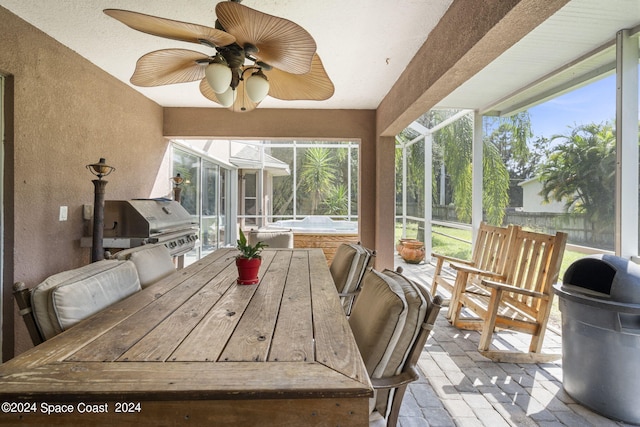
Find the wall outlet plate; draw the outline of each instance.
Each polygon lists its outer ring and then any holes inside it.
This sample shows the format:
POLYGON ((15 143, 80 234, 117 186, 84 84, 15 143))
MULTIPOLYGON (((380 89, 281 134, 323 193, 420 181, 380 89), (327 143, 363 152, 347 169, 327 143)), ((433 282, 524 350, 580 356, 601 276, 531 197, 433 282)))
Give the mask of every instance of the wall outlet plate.
POLYGON ((59 221, 67 221, 68 215, 68 207, 66 206, 60 206, 59 215, 59 221))

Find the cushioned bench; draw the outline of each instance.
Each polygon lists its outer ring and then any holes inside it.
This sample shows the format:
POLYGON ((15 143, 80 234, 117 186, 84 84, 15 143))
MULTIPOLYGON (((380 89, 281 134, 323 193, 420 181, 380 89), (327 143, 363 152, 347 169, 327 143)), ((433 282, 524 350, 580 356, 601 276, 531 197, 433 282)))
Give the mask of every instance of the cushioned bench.
POLYGON ((169 250, 162 244, 149 244, 121 251, 112 256, 109 260, 100 261, 75 269, 53 275, 32 289, 28 289, 24 283, 19 282, 14 285, 14 295, 32 340, 36 345, 56 335, 95 313, 152 284, 176 270, 169 250))
POLYGON ((37 327, 36 331, 29 330, 32 341, 36 344, 53 337, 84 319, 140 290, 141 286, 137 271, 133 261, 103 260, 76 269, 62 272, 51 276, 32 289, 28 289, 22 282, 14 284, 14 295, 28 328, 32 327, 34 323, 37 327))

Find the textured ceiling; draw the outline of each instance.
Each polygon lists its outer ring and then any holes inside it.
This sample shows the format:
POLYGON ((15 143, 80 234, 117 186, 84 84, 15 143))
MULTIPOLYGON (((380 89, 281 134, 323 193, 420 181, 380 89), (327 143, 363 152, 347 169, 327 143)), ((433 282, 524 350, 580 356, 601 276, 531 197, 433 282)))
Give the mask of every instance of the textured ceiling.
MULTIPOLYGON (((294 21, 306 29, 316 40, 319 54, 336 89, 334 96, 327 101, 283 101, 267 97, 260 108, 376 109, 453 0, 334 0, 314 1, 292 0, 244 0, 242 4, 260 11, 294 21)), ((439 103, 437 107, 468 108, 499 113, 526 104, 543 92, 579 77, 611 61, 610 55, 616 51, 610 49, 607 58, 600 57, 596 62, 567 67, 586 54, 613 41, 618 30, 640 26, 640 0, 571 0, 564 8, 439 103), (554 71, 566 67, 565 75, 557 81, 544 78, 554 71), (525 86, 530 89, 520 93, 525 86)), ((102 10, 106 8, 117 8, 210 26, 215 22, 215 0, 160 0, 150 1, 118 0, 69 0, 54 2, 50 0, 0 0, 0 4, 78 53, 117 78, 128 83, 139 57, 154 50, 177 47, 212 53, 210 49, 193 44, 170 40, 138 32, 105 15, 102 10)), ((201 96, 196 82, 153 88, 134 88, 163 106, 217 107, 217 105, 201 96)))
MULTIPOLYGON (((280 101, 269 97, 262 102, 260 108, 316 108, 375 109, 394 83, 450 4, 452 0, 333 0, 313 1, 291 0, 244 0, 242 4, 265 13, 285 18, 302 26, 314 37, 319 55, 336 89, 333 97, 326 101, 280 101)), ((144 54, 155 50, 169 48, 185 48, 211 54, 213 50, 193 44, 156 37, 133 30, 103 13, 106 8, 124 9, 214 27, 216 0, 191 0, 187 1, 165 0, 144 1, 118 0, 69 0, 53 2, 49 0, 0 0, 1 5, 40 29, 119 79, 128 83, 138 58, 144 54)), ((136 89, 162 106, 187 106, 214 107, 218 105, 200 95, 197 82, 161 87, 136 89)))

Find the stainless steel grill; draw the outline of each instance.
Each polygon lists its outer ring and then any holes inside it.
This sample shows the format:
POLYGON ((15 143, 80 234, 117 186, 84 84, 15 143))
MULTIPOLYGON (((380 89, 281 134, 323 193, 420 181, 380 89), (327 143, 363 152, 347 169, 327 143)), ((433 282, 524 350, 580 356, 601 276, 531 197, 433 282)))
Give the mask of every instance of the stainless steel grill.
POLYGON ((178 202, 164 199, 135 199, 124 201, 105 201, 103 246, 105 250, 130 248, 149 243, 163 243, 173 256, 182 256, 193 249, 198 238, 198 223, 178 202))

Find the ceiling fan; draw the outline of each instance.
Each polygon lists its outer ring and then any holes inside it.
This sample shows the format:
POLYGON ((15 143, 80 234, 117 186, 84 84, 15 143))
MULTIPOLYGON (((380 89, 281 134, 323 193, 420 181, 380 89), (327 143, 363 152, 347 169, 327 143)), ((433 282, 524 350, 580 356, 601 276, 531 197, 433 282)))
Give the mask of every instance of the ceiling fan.
POLYGON ((136 30, 153 35, 176 40, 200 44, 216 49, 213 56, 187 49, 162 49, 145 54, 137 61, 136 68, 130 80, 132 84, 144 87, 159 86, 200 80, 200 91, 207 98, 233 111, 250 111, 256 108, 267 95, 281 100, 325 100, 333 95, 334 87, 316 51, 316 43, 310 34, 300 26, 288 20, 263 13, 240 4, 240 0, 230 0, 218 3, 215 8, 217 17, 215 28, 148 15, 136 12, 116 9, 105 9, 104 13, 136 30))

